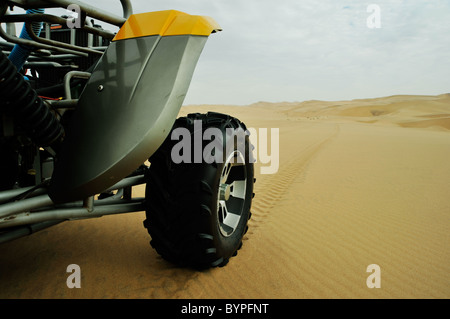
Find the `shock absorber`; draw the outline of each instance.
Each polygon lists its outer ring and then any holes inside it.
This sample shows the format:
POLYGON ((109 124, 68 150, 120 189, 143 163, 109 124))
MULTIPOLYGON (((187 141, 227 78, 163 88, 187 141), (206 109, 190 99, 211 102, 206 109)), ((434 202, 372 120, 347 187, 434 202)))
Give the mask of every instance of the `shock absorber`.
POLYGON ((45 147, 56 145, 61 141, 64 135, 64 130, 59 121, 49 108, 33 89, 20 73, 18 73, 16 68, 3 52, 0 49, 0 112, 5 112, 12 115, 16 120, 17 124, 22 128, 30 139, 38 146, 45 147))

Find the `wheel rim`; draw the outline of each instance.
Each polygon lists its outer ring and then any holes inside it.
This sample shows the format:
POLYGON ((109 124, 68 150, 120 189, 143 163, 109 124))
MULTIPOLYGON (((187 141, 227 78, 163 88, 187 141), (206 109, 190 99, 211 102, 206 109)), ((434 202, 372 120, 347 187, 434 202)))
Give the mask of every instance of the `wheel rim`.
POLYGON ((236 150, 228 156, 224 164, 221 175, 218 193, 218 211, 219 229, 223 236, 228 237, 232 235, 236 230, 241 220, 244 209, 243 210, 246 198, 247 178, 245 159, 242 153, 236 150))

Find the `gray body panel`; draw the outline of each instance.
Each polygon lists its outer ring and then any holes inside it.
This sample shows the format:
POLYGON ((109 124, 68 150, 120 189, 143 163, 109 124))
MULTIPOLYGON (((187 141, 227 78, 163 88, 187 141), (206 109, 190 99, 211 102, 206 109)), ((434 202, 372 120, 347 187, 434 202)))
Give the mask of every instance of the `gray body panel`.
POLYGON ((207 38, 202 36, 183 35, 165 37, 153 36, 123 40, 112 43, 98 63, 82 95, 70 125, 53 173, 49 194, 52 200, 57 203, 79 200, 99 193, 129 175, 157 150, 169 133, 183 103, 196 65, 207 38))

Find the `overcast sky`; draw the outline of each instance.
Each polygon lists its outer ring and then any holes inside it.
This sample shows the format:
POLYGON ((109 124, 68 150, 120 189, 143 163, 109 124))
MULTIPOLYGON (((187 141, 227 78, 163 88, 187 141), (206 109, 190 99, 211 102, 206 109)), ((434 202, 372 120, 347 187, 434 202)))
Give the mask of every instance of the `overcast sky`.
MULTIPOLYGON (((260 101, 279 102, 285 101, 324 100, 343 100, 385 96, 399 94, 417 94, 432 95, 450 92, 450 0, 279 0, 132 0, 135 13, 173 9, 191 14, 212 16, 222 27, 224 31, 211 36, 199 61, 185 104, 234 104, 245 105, 260 101), (368 28, 367 20, 374 12, 366 12, 369 4, 377 4, 381 11, 381 28, 368 28)), ((119 1, 101 0, 89 3, 101 6, 113 13, 122 14, 119 1)))

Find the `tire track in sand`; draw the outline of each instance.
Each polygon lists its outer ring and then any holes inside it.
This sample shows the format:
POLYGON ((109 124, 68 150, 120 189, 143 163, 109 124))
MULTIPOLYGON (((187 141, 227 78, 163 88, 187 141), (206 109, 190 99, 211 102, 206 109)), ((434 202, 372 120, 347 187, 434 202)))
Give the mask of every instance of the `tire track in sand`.
POLYGON ((272 209, 283 197, 296 178, 307 173, 307 167, 316 155, 340 133, 340 126, 335 124, 330 134, 311 143, 294 154, 291 159, 284 162, 280 160, 280 167, 277 173, 272 175, 259 175, 257 182, 255 184, 255 197, 252 203, 252 218, 249 223, 249 234, 252 234, 254 230, 261 226, 265 222, 266 218, 270 213, 272 209))

